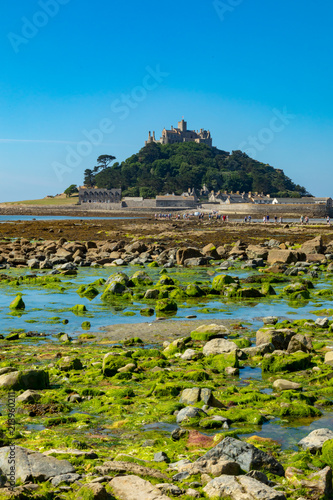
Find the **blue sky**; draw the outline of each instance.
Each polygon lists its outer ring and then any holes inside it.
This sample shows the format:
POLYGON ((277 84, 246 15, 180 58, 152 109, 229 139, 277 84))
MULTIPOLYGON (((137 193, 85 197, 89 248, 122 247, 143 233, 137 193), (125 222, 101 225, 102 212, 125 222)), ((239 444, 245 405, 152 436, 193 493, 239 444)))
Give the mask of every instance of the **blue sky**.
POLYGON ((333 115, 332 84, 333 77, 332 56, 333 49, 331 24, 333 15, 333 3, 329 0, 283 0, 277 2, 258 0, 188 0, 172 3, 127 0, 123 3, 104 0, 2 0, 0 22, 1 91, 0 96, 0 201, 32 199, 60 193, 71 184, 82 184, 84 169, 93 167, 99 154, 113 154, 120 162, 143 147, 149 130, 154 130, 159 138, 164 125, 168 129, 184 116, 189 128, 211 130, 214 146, 228 151, 242 149, 258 160, 284 170, 287 175, 317 196, 333 196, 331 179, 333 115))

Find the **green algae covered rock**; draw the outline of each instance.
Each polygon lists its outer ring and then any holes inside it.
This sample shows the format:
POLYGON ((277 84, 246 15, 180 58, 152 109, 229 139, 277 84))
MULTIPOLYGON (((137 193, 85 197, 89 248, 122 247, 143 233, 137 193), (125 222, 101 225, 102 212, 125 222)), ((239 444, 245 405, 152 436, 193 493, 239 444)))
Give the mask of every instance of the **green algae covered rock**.
POLYGON ((185 291, 186 295, 190 297, 201 297, 205 295, 205 292, 196 284, 190 284, 186 287, 185 291))
POLYGON ((163 350, 163 354, 168 357, 172 357, 177 353, 179 353, 186 348, 185 347, 186 343, 191 340, 189 336, 185 338, 179 338, 173 341, 163 350))
POLYGON ((95 339, 96 337, 95 335, 88 333, 83 333, 78 336, 78 339, 82 341, 91 340, 95 339))
POLYGON ((266 282, 262 284, 261 293, 265 296, 272 296, 276 295, 276 293, 274 289, 271 284, 266 282))
POLYGON ((157 349, 138 349, 132 353, 132 357, 133 359, 144 358, 154 358, 159 359, 157 358, 165 359, 165 357, 163 353, 157 349))
POLYGON ((219 276, 215 276, 212 283, 212 289, 217 291, 221 291, 225 286, 235 282, 234 278, 228 275, 217 275, 219 276))
POLYGON ((181 388, 178 383, 178 385, 177 385, 170 383, 167 383, 163 384, 157 384, 154 389, 153 391, 153 395, 161 397, 168 397, 172 396, 174 397, 179 395, 181 388))
POLYGON ((148 276, 148 274, 143 271, 140 270, 135 273, 134 274, 131 278, 132 283, 136 286, 147 286, 152 284, 153 283, 152 279, 148 276))
POLYGON ((211 324, 209 325, 202 325, 200 326, 195 330, 191 332, 191 337, 193 340, 202 341, 208 341, 213 339, 216 338, 222 337, 223 335, 228 333, 228 329, 222 325, 211 324))
POLYGON ((280 410, 280 417, 291 416, 289 417, 298 418, 317 417, 322 415, 321 411, 313 406, 299 401, 295 401, 290 403, 283 406, 280 410))
POLYGON ((32 389, 34 390, 45 389, 49 387, 49 374, 44 370, 28 370, 26 371, 16 371, 0 375, 0 389, 9 390, 32 389))
POLYGON ((18 340, 20 338, 20 334, 17 332, 13 332, 8 335, 7 335, 5 339, 8 341, 18 340))
POLYGON ((181 300, 183 300, 187 298, 187 295, 185 291, 181 288, 175 288, 169 292, 168 295, 170 299, 181 300))
POLYGON ((74 370, 82 370, 83 366, 81 360, 78 358, 73 358, 69 356, 65 356, 58 361, 56 365, 58 369, 62 371, 67 372, 74 370))
POLYGON ((168 276, 162 275, 158 282, 157 282, 156 286, 158 287, 162 286, 173 285, 175 284, 173 279, 172 278, 168 276))
POLYGON ((78 315, 85 314, 83 313, 87 312, 86 306, 82 304, 77 304, 70 309, 74 314, 78 315))
POLYGON ((231 351, 233 352, 223 354, 219 354, 214 356, 210 356, 206 358, 206 362, 210 367, 214 368, 220 372, 223 372, 226 367, 230 367, 237 368, 239 367, 239 362, 237 354, 237 351, 231 351))
POLYGON ((140 314, 143 316, 147 316, 149 317, 154 315, 154 309, 149 307, 144 308, 140 309, 140 314))
POLYGON ((101 296, 102 301, 103 300, 107 300, 108 298, 112 298, 113 296, 117 296, 124 295, 128 290, 126 286, 121 283, 117 282, 111 282, 110 285, 109 283, 101 296))
POLYGON ((328 439, 330 440, 325 441, 322 447, 322 459, 326 464, 332 468, 333 468, 333 439, 328 439))
POLYGON ((264 416, 257 410, 250 407, 248 408, 242 408, 235 407, 223 412, 223 416, 232 422, 245 422, 249 424, 256 425, 262 425, 266 420, 264 416))
POLYGON ((204 381, 210 379, 210 377, 208 373, 204 370, 191 370, 191 371, 184 373, 183 376, 184 379, 193 381, 194 382, 199 382, 204 381))
POLYGON ((117 374, 118 369, 123 367, 127 365, 129 362, 129 358, 124 356, 115 355, 115 353, 108 353, 104 356, 103 361, 102 372, 105 377, 112 377, 117 374))
POLYGON ((242 337, 244 338, 234 339, 233 337, 232 341, 241 349, 246 348, 251 346, 251 342, 248 338, 242 337))
POLYGON ((262 361, 262 371, 274 373, 282 371, 288 371, 292 372, 306 369, 310 367, 312 363, 311 360, 311 355, 306 353, 301 352, 297 352, 289 355, 284 354, 286 353, 278 354, 271 354, 265 355, 262 361))
POLYGON ((303 283, 297 282, 299 283, 293 283, 283 288, 282 294, 288 297, 289 300, 307 300, 310 298, 309 285, 308 283, 303 283))
POLYGON ((115 274, 110 276, 107 280, 105 284, 108 285, 112 283, 120 283, 124 285, 125 286, 127 286, 129 281, 129 277, 123 272, 119 272, 115 274))
POLYGON ((99 293, 97 289, 92 285, 84 286, 86 285, 82 285, 78 288, 77 292, 81 297, 85 297, 91 300, 96 297, 99 293))
POLYGON ((223 427, 223 426, 226 421, 221 418, 222 419, 217 419, 213 417, 206 417, 208 418, 201 419, 199 422, 199 427, 206 429, 217 429, 223 427))
POLYGON ((241 288, 237 290, 236 297, 241 298, 258 298, 263 297, 263 294, 257 289, 252 287, 249 287, 245 288, 241 288))
POLYGON ((10 309, 18 310, 22 310, 25 309, 25 304, 23 300, 21 295, 17 295, 15 299, 10 303, 10 309))
POLYGON ((138 337, 131 337, 133 338, 125 339, 123 343, 123 344, 127 346, 130 346, 138 344, 143 344, 143 340, 138 337))
POLYGON ((170 299, 166 298, 157 301, 155 306, 156 314, 171 314, 177 312, 178 308, 176 302, 170 299))
POLYGON ((91 327, 91 323, 88 321, 83 321, 81 325, 82 329, 89 330, 91 327))

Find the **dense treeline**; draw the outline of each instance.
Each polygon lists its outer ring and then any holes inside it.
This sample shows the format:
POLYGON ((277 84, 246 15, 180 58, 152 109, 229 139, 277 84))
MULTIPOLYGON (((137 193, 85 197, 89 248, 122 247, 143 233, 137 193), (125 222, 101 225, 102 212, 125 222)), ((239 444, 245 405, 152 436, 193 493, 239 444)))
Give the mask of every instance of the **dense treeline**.
POLYGON ((233 151, 231 155, 225 151, 192 142, 164 145, 153 143, 146 146, 120 164, 115 162, 112 166, 107 166, 97 173, 86 169, 84 182, 87 186, 95 185, 100 188, 122 188, 124 196, 141 196, 145 198, 154 197, 158 194, 172 193, 179 194, 193 187, 198 190, 205 184, 209 190, 257 192, 282 197, 296 197, 303 196, 308 194, 305 188, 295 184, 280 170, 254 160, 241 151, 233 151))

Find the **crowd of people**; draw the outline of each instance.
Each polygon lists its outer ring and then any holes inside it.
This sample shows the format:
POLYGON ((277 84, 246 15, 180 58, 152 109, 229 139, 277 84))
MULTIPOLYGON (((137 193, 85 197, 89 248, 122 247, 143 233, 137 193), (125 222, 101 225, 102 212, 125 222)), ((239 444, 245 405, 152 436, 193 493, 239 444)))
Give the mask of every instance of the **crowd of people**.
MULTIPOLYGON (((222 222, 229 222, 229 218, 228 215, 223 215, 217 211, 212 211, 208 213, 196 211, 197 212, 173 213, 155 213, 155 220, 164 219, 189 220, 195 218, 201 220, 205 219, 210 221, 213 220, 219 220, 222 222)), ((279 217, 275 216, 272 220, 268 214, 263 216, 262 221, 265 224, 270 222, 274 222, 276 224, 282 224, 283 220, 282 216, 279 217)), ((300 225, 309 224, 310 218, 307 216, 300 215, 300 225)), ((249 216, 244 216, 243 223, 249 223, 253 222, 252 215, 247 215, 249 216)), ((327 215, 325 218, 327 225, 330 225, 330 217, 327 215)))

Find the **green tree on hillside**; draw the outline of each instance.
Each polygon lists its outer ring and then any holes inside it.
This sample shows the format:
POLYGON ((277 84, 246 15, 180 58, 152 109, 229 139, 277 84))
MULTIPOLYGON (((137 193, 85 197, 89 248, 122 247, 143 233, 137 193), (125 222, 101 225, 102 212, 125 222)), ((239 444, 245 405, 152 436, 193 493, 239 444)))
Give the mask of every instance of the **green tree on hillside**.
POLYGON ((69 197, 76 193, 78 193, 78 190, 77 185, 73 184, 72 184, 65 190, 64 191, 64 195, 65 193, 66 197, 69 197))

